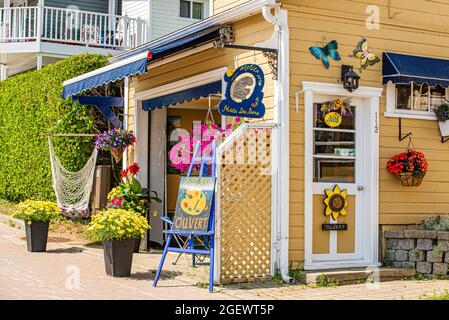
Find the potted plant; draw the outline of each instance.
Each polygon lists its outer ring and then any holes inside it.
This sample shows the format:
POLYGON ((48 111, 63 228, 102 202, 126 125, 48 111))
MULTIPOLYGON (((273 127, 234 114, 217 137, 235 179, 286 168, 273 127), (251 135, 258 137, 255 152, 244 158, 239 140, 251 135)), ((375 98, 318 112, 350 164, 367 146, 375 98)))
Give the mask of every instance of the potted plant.
MULTIPOLYGON (((121 179, 120 184, 112 190, 108 195, 109 202, 108 207, 113 208, 120 208, 133 211, 139 213, 144 217, 150 208, 150 204, 154 202, 161 202, 156 192, 147 188, 143 188, 136 177, 140 169, 138 163, 133 163, 124 170, 120 171, 121 179)), ((135 238, 134 252, 139 252, 141 237, 135 238)), ((157 215, 156 210, 152 215, 157 215)))
POLYGON ((440 132, 442 137, 449 136, 449 101, 446 100, 446 103, 443 104, 434 109, 435 114, 437 118, 440 130, 440 132))
POLYGON ((395 155, 387 162, 387 171, 395 175, 397 178, 401 182, 403 186, 419 186, 421 183, 426 173, 428 168, 428 164, 423 153, 417 151, 413 149, 407 149, 406 151, 395 155))
POLYGON ((106 131, 97 136, 96 141, 96 146, 98 150, 110 151, 117 164, 121 160, 123 152, 127 147, 131 146, 136 142, 136 138, 132 131, 128 131, 120 128, 116 128, 106 131))
POLYGON ((146 219, 140 214, 130 210, 111 208, 101 211, 93 216, 87 230, 94 241, 99 241, 103 242, 104 256, 106 274, 115 277, 126 277, 130 275, 131 271, 134 242, 134 239, 143 235, 150 227, 146 219))
POLYGON ((27 250, 31 252, 45 252, 47 243, 48 236, 49 222, 62 217, 62 215, 56 203, 44 201, 25 200, 25 201, 17 205, 16 210, 13 212, 12 217, 25 221, 25 227, 27 246, 27 250))

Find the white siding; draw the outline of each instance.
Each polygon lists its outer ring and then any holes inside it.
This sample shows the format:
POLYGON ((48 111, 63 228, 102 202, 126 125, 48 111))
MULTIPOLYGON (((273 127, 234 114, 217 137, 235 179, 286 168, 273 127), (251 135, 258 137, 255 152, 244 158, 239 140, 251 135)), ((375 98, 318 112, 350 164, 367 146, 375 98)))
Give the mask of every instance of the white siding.
POLYGON ((148 21, 149 17, 149 1, 151 0, 123 0, 122 3, 122 14, 134 18, 140 18, 144 19, 148 21))
MULTIPOLYGON (((151 14, 152 20, 151 24, 152 28, 151 33, 152 39, 157 38, 172 32, 198 21, 197 19, 189 19, 180 17, 179 14, 180 0, 152 0, 152 5, 151 14)), ((195 2, 201 2, 205 4, 204 13, 205 18, 209 16, 209 0, 195 0, 195 2)))

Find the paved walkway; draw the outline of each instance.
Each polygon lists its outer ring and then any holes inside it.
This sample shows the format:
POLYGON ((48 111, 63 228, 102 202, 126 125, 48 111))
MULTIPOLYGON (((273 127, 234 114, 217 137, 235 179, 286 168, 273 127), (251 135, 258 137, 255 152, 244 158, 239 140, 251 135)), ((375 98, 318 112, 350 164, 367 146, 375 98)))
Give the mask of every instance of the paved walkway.
POLYGON ((373 299, 418 299, 424 296, 444 293, 449 287, 449 281, 398 281, 367 285, 363 284, 344 286, 333 288, 309 288, 298 285, 277 287, 271 284, 245 284, 221 287, 217 287, 217 293, 209 294, 205 285, 208 274, 208 265, 202 265, 194 269, 188 266, 190 259, 183 257, 175 267, 171 262, 177 256, 171 253, 166 264, 167 268, 157 288, 152 287, 152 281, 160 256, 160 252, 135 254, 133 263, 132 276, 128 278, 113 278, 105 275, 102 248, 56 243, 49 243, 47 253, 27 253, 23 232, 0 223, 0 299, 202 299, 373 299))

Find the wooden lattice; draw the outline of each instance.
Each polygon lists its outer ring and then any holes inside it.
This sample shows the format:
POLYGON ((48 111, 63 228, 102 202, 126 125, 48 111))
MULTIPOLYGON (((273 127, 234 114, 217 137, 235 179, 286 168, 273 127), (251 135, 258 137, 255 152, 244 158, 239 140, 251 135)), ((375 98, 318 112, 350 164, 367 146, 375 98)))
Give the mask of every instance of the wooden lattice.
POLYGON ((271 236, 271 196, 272 184, 271 161, 271 129, 263 128, 247 128, 245 132, 218 154, 218 159, 220 168, 219 177, 220 189, 219 204, 220 212, 219 216, 220 230, 219 234, 220 252, 221 281, 222 283, 265 277, 270 274, 271 236))

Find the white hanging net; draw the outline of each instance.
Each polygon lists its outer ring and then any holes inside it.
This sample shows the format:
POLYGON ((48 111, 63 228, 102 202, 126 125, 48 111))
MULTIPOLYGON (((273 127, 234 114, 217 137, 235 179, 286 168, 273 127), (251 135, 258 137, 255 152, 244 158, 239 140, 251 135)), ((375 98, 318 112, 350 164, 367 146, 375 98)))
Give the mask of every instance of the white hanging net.
POLYGON ((55 154, 52 142, 50 136, 48 138, 50 153, 50 157, 52 174, 53 188, 55 192, 58 206, 66 215, 73 216, 84 216, 88 215, 89 204, 92 188, 97 156, 97 148, 95 148, 84 167, 79 172, 72 172, 65 169, 62 165, 59 158, 55 154))

